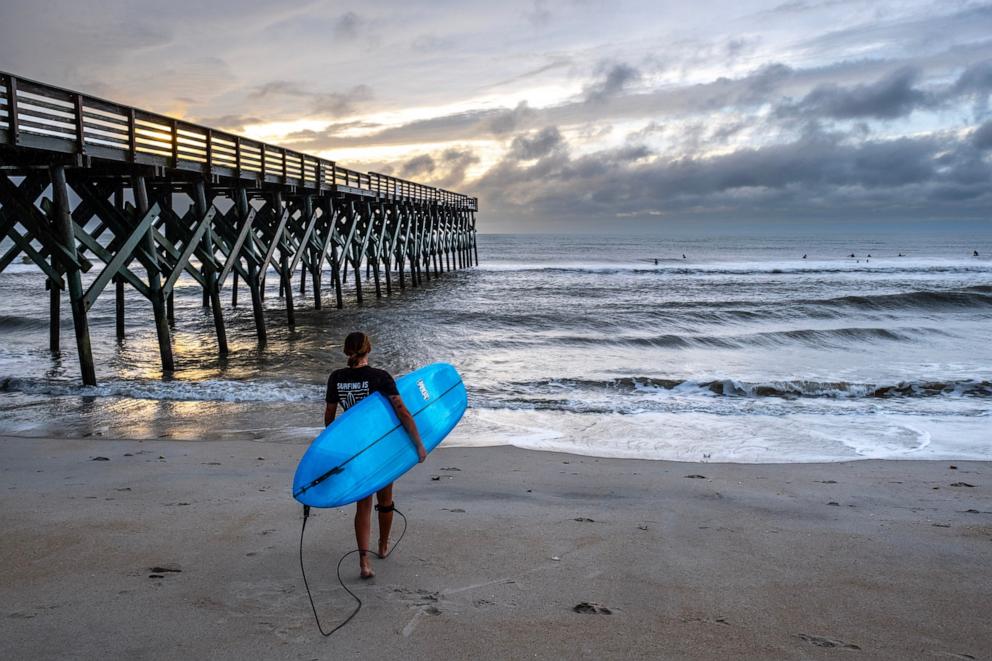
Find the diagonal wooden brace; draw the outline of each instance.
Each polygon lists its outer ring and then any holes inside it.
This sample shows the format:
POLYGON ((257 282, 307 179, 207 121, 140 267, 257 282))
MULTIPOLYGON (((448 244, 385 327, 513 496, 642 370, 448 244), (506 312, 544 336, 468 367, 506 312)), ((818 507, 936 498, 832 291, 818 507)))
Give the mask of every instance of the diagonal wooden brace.
POLYGON ((308 243, 313 232, 318 218, 318 214, 316 210, 314 210, 308 223, 302 239, 300 241, 299 248, 296 252, 290 265, 289 270, 290 274, 294 272, 301 258, 305 252, 305 248, 308 243))
POLYGON ((146 236, 148 228, 153 224, 161 211, 156 203, 139 222, 130 235, 123 242, 101 272, 88 288, 84 295, 84 300, 87 310, 91 308, 99 295, 113 277, 119 275, 123 276, 127 266, 134 257, 134 252, 138 245, 146 236))
POLYGON ((217 282, 218 290, 222 287, 226 279, 230 272, 240 260, 241 256, 240 254, 246 239, 252 228, 256 216, 256 212, 254 208, 250 208, 247 216, 227 256, 227 259, 217 282))
POLYGON ((268 268, 274 253, 280 242, 281 237, 289 217, 289 209, 284 209, 281 214, 280 219, 264 258, 260 266, 259 274, 260 283, 268 268))
MULTIPOLYGON (((171 292, 182 271, 190 268, 189 263, 190 258, 200 245, 203 235, 212 222, 217 213, 216 209, 211 207, 204 216, 198 223, 192 235, 188 240, 183 250, 178 256, 176 265, 163 286, 163 291, 166 295, 171 292)), ((202 275, 199 271, 194 269, 195 273, 202 279, 202 275)), ((203 286, 206 287, 206 283, 202 282, 203 286)))

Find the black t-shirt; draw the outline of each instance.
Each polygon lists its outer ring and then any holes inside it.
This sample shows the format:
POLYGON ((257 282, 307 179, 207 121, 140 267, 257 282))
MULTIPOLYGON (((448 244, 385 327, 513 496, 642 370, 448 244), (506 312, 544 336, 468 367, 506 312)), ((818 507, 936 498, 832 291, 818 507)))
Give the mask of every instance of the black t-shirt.
POLYGON ((328 379, 325 401, 329 404, 336 403, 346 410, 372 393, 379 392, 387 397, 399 394, 393 377, 384 370, 366 366, 354 368, 348 367, 336 370, 331 373, 328 379))

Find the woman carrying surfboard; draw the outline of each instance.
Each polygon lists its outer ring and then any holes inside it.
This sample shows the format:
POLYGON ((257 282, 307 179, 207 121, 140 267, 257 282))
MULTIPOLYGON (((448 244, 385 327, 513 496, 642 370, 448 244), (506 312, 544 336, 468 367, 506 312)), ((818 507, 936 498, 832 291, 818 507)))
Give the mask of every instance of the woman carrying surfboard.
MULTIPOLYGON (((324 422, 327 427, 335 419, 338 407, 346 410, 374 392, 380 392, 391 404, 397 417, 413 442, 418 454, 418 461, 423 462, 427 455, 414 419, 402 400, 393 377, 386 371, 368 366, 368 356, 372 348, 370 338, 363 332, 352 332, 345 339, 344 352, 348 357, 348 367, 335 370, 329 375, 325 400, 324 422)), ((369 496, 358 501, 355 519, 355 533, 359 550, 360 574, 362 578, 371 578, 374 574, 368 553, 370 540, 373 497, 369 496)), ((391 483, 375 493, 377 502, 375 508, 378 513, 380 535, 377 555, 384 558, 388 551, 389 535, 393 517, 393 484, 391 483)))

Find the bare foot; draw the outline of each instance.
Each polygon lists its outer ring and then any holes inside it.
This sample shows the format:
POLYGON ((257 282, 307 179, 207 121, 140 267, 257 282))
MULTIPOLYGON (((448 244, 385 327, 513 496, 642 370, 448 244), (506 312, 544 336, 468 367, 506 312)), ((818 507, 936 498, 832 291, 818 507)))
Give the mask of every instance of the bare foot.
POLYGON ((380 540, 378 548, 378 554, 381 559, 384 559, 388 553, 389 549, 388 544, 388 539, 386 540, 380 540))
POLYGON ((368 579, 374 577, 375 575, 374 571, 372 570, 371 563, 367 556, 362 556, 360 559, 360 577, 363 579, 368 579))

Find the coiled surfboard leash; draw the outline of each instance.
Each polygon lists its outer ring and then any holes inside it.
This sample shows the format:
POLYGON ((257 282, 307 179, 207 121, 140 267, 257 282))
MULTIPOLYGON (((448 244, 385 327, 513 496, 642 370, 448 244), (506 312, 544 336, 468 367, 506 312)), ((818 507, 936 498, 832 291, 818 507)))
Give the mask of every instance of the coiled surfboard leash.
MULTIPOLYGON (((328 637, 344 627, 355 617, 362 607, 362 600, 344 583, 340 572, 343 561, 352 554, 371 551, 356 548, 343 554, 337 562, 336 573, 340 586, 355 600, 356 605, 353 611, 340 623, 330 630, 325 632, 321 624, 307 579, 303 559, 303 545, 305 528, 310 514, 310 505, 304 505, 299 549, 300 565, 304 583, 317 626, 320 633, 323 637, 328 637)), ((391 510, 402 518, 403 522, 402 532, 386 554, 382 556, 376 555, 382 559, 388 558, 393 552, 402 540, 407 530, 408 522, 404 514, 396 508, 394 503, 391 510)))

